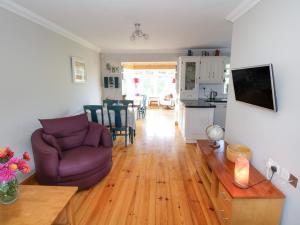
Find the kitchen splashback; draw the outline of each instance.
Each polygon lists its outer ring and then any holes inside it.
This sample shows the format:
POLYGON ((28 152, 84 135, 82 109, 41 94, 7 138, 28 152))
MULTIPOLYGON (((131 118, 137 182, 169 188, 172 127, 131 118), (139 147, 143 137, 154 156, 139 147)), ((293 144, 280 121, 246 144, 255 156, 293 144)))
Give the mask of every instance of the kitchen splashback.
POLYGON ((224 94, 224 85, 222 84, 208 84, 204 85, 199 85, 199 92, 198 97, 201 98, 207 98, 209 95, 211 88, 214 92, 215 91, 218 93, 217 98, 226 98, 227 96, 227 94, 224 94), (204 94, 204 89, 202 88, 205 88, 205 92, 204 94))

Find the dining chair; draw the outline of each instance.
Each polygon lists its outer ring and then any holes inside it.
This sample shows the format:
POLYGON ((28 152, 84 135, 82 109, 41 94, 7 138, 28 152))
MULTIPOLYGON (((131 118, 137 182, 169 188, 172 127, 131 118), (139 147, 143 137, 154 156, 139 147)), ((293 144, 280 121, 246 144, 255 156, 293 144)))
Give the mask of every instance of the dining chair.
POLYGON ((138 108, 137 111, 138 117, 139 119, 142 115, 142 118, 145 118, 146 114, 147 104, 147 96, 145 95, 143 95, 143 98, 141 104, 138 108))
POLYGON ((109 121, 109 125, 114 141, 116 138, 116 136, 124 136, 125 138, 125 145, 127 148, 127 140, 128 136, 130 138, 130 142, 133 143, 133 135, 132 130, 128 125, 128 106, 123 105, 114 105, 112 106, 108 105, 107 108, 108 117, 109 121), (122 119, 122 112, 126 114, 125 115, 122 119), (121 120, 123 119, 124 121, 121 120))
POLYGON ((133 109, 134 105, 134 101, 132 100, 120 100, 119 103, 126 106, 131 106, 133 109))
POLYGON ((118 104, 119 100, 118 100, 107 99, 103 100, 103 105, 104 107, 111 106, 115 104, 118 104))
POLYGON ((101 105, 84 105, 83 108, 86 114, 89 110, 91 114, 91 118, 92 122, 99 123, 100 121, 98 121, 97 111, 99 110, 101 111, 101 124, 104 125, 103 107, 102 105, 101 105))

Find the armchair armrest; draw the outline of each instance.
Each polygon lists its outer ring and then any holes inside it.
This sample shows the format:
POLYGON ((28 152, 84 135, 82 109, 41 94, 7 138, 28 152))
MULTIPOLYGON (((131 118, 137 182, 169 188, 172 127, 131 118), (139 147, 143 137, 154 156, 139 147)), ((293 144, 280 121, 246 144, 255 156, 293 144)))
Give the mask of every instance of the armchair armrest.
POLYGON ((42 129, 37 129, 32 135, 31 140, 34 159, 37 177, 39 182, 43 183, 43 181, 47 182, 51 181, 56 180, 58 179, 58 175, 59 159, 58 154, 56 149, 44 142, 42 138, 42 129))
POLYGON ((105 147, 113 147, 112 135, 111 134, 109 130, 109 129, 104 126, 103 127, 103 128, 100 140, 100 144, 104 146, 105 147))

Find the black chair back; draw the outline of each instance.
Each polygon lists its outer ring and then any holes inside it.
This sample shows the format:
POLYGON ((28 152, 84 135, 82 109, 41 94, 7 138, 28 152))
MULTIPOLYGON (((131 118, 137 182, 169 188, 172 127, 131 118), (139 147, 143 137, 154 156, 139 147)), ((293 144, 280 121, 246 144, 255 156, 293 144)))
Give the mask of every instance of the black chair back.
POLYGON ((102 125, 104 125, 103 108, 103 106, 101 105, 84 105, 83 108, 86 113, 87 113, 88 109, 91 113, 91 116, 92 122, 98 123, 101 122, 102 125), (99 121, 98 122, 97 111, 100 110, 101 112, 101 121, 99 121))
POLYGON ((123 105, 127 106, 131 105, 132 108, 134 105, 134 101, 132 100, 120 100, 119 103, 123 105))
POLYGON ((112 128, 119 129, 128 128, 128 106, 123 105, 115 105, 113 106, 107 106, 107 110, 109 122, 109 125, 112 130, 112 128), (121 113, 123 110, 125 113, 125 120, 123 124, 121 113), (114 128, 112 122, 112 117, 111 112, 114 112, 114 128))
POLYGON ((103 105, 104 107, 111 106, 115 104, 118 104, 119 100, 118 100, 107 99, 103 100, 103 105))

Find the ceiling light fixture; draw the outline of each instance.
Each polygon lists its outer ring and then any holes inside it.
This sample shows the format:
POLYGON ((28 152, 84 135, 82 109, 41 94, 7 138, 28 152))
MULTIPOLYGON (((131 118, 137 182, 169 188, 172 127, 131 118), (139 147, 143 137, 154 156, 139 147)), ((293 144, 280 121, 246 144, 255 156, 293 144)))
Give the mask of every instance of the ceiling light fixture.
POLYGON ((133 41, 137 38, 144 38, 146 41, 149 37, 149 35, 143 32, 140 27, 141 25, 140 23, 136 23, 134 24, 135 28, 134 32, 131 34, 130 39, 132 41, 133 41))

